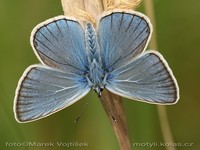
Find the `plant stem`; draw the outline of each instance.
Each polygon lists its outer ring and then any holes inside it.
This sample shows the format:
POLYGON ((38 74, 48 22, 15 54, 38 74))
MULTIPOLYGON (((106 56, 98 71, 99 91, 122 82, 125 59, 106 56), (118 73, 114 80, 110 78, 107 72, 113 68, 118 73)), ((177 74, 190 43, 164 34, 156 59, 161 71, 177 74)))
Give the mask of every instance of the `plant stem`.
MULTIPOLYGON (((160 122, 162 134, 163 134, 164 142, 166 143, 170 143, 174 141, 173 138, 170 128, 170 127, 167 115, 166 106, 161 105, 157 105, 157 109, 160 122)), ((152 0, 145 0, 144 3, 146 12, 152 23, 154 27, 154 31, 149 45, 150 49, 154 49, 157 50, 158 46, 157 47, 156 32, 156 27, 154 11, 153 2, 152 0)), ((175 147, 171 146, 166 147, 167 150, 175 150, 175 147)))
POLYGON ((128 134, 128 130, 125 113, 123 108, 122 99, 120 96, 115 95, 112 93, 106 90, 104 90, 103 94, 102 92, 102 97, 104 98, 108 105, 106 106, 101 97, 101 102, 103 106, 105 111, 106 111, 107 115, 108 116, 113 128, 119 143, 121 150, 131 150, 131 145, 130 140, 128 134), (111 113, 108 109, 108 106, 110 107, 111 113), (114 116, 115 120, 113 118, 114 116))
MULTIPOLYGON (((126 119, 121 99, 121 97, 115 95, 106 90, 102 93, 102 96, 106 102, 107 103, 103 102, 103 100, 101 97, 100 99, 104 109, 112 125, 114 131, 118 140, 121 150, 131 150, 131 146, 129 137, 128 136, 128 131, 126 119), (112 114, 113 114, 116 120, 115 122, 113 118, 112 114)), ((105 7, 105 2, 109 0, 81 0, 77 2, 78 1, 72 0, 61 0, 62 6, 63 6, 64 14, 67 16, 72 16, 83 20, 81 21, 85 21, 83 18, 85 17, 87 21, 88 17, 90 20, 95 20, 100 16, 103 11, 105 7)), ((92 21, 93 22, 95 23, 95 21, 92 21)))

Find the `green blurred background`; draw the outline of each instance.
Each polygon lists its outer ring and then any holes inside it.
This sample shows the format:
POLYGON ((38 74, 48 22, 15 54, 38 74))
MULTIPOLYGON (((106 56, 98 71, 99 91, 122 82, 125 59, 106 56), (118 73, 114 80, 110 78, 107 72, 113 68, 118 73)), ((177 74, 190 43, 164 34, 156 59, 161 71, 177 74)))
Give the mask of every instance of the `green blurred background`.
MULTIPOLYGON (((88 143, 88 147, 71 147, 71 149, 107 150, 111 150, 119 149, 117 141, 108 119, 99 101, 92 92, 80 101, 64 110, 44 119, 35 122, 24 124, 20 124, 15 121, 13 113, 13 101, 18 80, 28 65, 39 63, 35 56, 29 43, 30 34, 34 26, 47 19, 64 13, 59 0, 44 0, 40 1, 32 0, 18 0, 16 1, 0 0, 0 149, 63 149, 68 147, 12 147, 12 142, 62 142, 66 143, 71 142, 84 142, 88 143), (86 111, 77 125, 74 121, 88 98, 93 98, 86 111)), ((168 117, 175 142, 188 143, 194 143, 192 147, 177 147, 177 149, 192 149, 196 150, 200 149, 200 89, 199 85, 200 81, 200 65, 200 1, 196 0, 161 0, 154 0, 155 13, 157 28, 157 37, 159 50, 167 60, 177 79, 180 87, 180 101, 175 105, 167 106, 168 117)), ((163 142, 163 140, 157 112, 157 106, 128 100, 124 100, 125 109, 127 116, 130 137, 132 143, 139 142, 163 142)), ((138 150, 143 149, 151 149, 148 147, 133 147, 138 150)), ((164 149, 164 147, 155 147, 152 149, 164 149)), ((139 10, 144 11, 142 3, 139 10)))

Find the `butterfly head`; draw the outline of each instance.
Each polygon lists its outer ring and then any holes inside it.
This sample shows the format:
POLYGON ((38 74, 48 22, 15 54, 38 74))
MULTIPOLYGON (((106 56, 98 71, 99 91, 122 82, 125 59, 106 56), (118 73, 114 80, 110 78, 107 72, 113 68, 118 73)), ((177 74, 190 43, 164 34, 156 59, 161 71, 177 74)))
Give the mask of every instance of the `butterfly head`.
POLYGON ((93 88, 93 89, 98 96, 99 97, 101 97, 101 94, 104 88, 103 85, 95 85, 93 88))

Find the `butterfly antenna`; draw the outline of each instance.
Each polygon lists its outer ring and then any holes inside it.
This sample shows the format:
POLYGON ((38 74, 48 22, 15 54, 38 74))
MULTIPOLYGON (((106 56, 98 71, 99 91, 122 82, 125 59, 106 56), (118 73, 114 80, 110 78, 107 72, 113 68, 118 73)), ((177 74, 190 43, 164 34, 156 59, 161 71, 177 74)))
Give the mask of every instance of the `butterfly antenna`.
POLYGON ((112 112, 112 111, 109 106, 105 99, 101 96, 100 97, 103 101, 103 102, 107 108, 113 120, 113 121, 117 122, 117 121, 112 112))
POLYGON ((82 115, 85 111, 91 98, 89 98, 86 102, 82 109, 81 110, 81 111, 78 117, 76 118, 75 123, 77 123, 80 119, 82 115))

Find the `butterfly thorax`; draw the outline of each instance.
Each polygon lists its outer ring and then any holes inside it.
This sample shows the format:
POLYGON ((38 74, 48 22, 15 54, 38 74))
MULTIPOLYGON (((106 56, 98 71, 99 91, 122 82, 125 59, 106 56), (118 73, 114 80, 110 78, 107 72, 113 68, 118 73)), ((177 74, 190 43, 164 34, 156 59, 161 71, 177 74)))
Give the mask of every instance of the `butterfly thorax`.
POLYGON ((103 82, 104 74, 102 67, 102 65, 100 55, 100 48, 98 42, 96 33, 94 29, 94 28, 91 23, 87 23, 86 26, 86 31, 85 35, 86 43, 86 48, 88 55, 89 69, 87 74, 86 77, 89 83, 89 84, 95 92, 99 95, 104 86, 102 82, 103 82))

